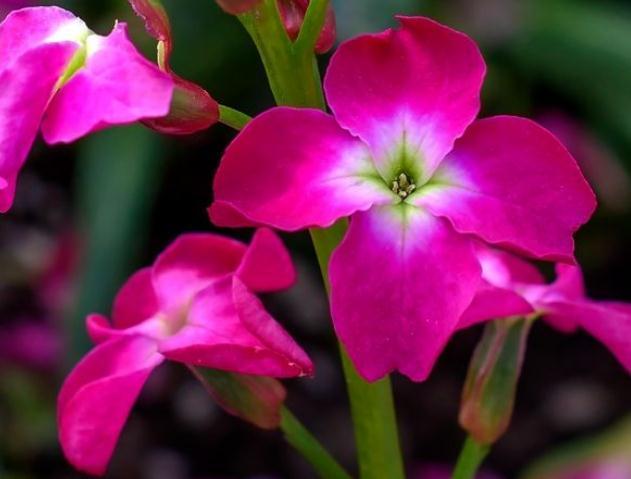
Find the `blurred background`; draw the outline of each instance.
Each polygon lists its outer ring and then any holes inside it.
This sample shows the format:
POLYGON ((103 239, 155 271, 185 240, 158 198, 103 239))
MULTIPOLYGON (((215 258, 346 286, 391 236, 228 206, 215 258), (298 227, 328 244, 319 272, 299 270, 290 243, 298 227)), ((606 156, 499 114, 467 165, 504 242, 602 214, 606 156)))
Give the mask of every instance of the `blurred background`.
MULTIPOLYGON (((113 296, 130 272, 151 262, 159 251, 183 231, 212 231, 205 209, 211 203, 211 181, 222 152, 235 133, 222 125, 183 139, 163 137, 138 126, 106 130, 69 146, 51 148, 37 142, 21 175, 14 208, 0 219, 0 477, 11 479, 83 477, 66 465, 56 441, 55 396, 66 373, 90 347, 83 323, 88 312, 108 313, 113 296)), ((594 220, 577 235, 577 251, 592 298, 631 300, 631 112, 631 4, 626 0, 334 0, 340 41, 363 32, 378 31, 395 24, 394 13, 427 15, 470 34, 480 44, 490 69, 484 90, 483 116, 504 113, 533 117, 554 131, 574 153, 599 196, 600 206, 594 220)), ((510 479, 544 456, 548 462, 593 459, 610 464, 631 461, 631 426, 624 418, 631 414, 631 379, 603 346, 584 334, 562 335, 539 323, 531 334, 512 427, 487 459, 488 469, 510 479)), ((279 433, 259 431, 220 411, 185 369, 171 364, 159 368, 150 379, 123 433, 107 477, 119 479, 314 478, 303 460, 284 443, 279 433)), ((349 468, 353 468, 353 443, 344 386, 316 264, 307 235, 286 236, 301 275, 293 290, 266 298, 268 306, 314 358, 318 373, 316 379, 288 381, 290 407, 349 468)), ((174 71, 204 86, 220 102, 254 115, 273 104, 256 51, 236 19, 220 11, 213 0, 164 0, 175 30, 174 71)), ((465 435, 457 426, 459 397, 468 362, 482 329, 461 332, 450 344, 429 381, 418 385, 397 376, 393 378, 403 444, 411 476, 432 478, 427 464, 453 464, 465 435)), ((97 33, 107 34, 116 19, 128 22, 137 45, 152 59, 155 46, 125 0, 62 0, 54 2, 80 15, 97 33)), ((619 477, 597 473, 589 479, 631 478, 631 464, 619 477)), ((249 231, 229 231, 245 239, 249 231)))

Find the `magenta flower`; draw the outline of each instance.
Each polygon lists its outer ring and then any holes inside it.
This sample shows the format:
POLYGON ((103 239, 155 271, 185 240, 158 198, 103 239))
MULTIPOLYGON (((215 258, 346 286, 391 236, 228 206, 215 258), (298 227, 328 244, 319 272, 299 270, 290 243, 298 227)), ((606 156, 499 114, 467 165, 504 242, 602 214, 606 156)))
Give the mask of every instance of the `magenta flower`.
MULTIPOLYGON (((618 302, 590 300, 586 295, 580 267, 561 264, 557 264, 557 280, 551 284, 546 284, 539 271, 532 265, 509 253, 480 246, 478 253, 485 281, 497 288, 511 291, 517 294, 530 305, 531 312, 542 316, 543 320, 562 332, 571 333, 581 328, 604 344, 631 374, 631 304, 618 302)), ((478 296, 462 317, 460 327, 464 328, 478 322, 528 312, 522 309, 503 315, 490 311, 492 299, 478 296)))
POLYGON ((214 182, 215 200, 209 211, 214 222, 223 226, 268 225, 286 231, 329 226, 339 219, 350 215, 350 229, 332 257, 330 266, 332 314, 336 331, 363 377, 373 381, 396 369, 415 380, 424 380, 481 283, 481 271, 473 246, 472 237, 544 260, 574 261, 572 233, 589 218, 595 207, 595 197, 569 153, 550 133, 527 119, 504 116, 475 121, 485 66, 477 46, 466 36, 425 18, 400 18, 401 28, 373 35, 364 35, 342 44, 333 56, 325 80, 325 90, 333 115, 310 109, 275 108, 254 119, 227 149, 214 182))
POLYGON ((71 142, 91 132, 112 125, 129 123, 144 118, 162 117, 168 113, 173 91, 173 83, 170 77, 140 55, 128 39, 125 23, 117 23, 111 34, 105 37, 97 35, 90 31, 82 20, 65 10, 55 7, 33 7, 11 12, 0 25, 0 84, 4 85, 0 105, 0 212, 7 212, 13 201, 17 177, 40 127, 44 138, 49 144, 71 142))
POLYGON ((58 415, 60 442, 69 461, 80 470, 94 474, 103 474, 130 410, 151 371, 166 359, 192 365, 246 374, 285 377, 311 375, 313 368, 310 359, 272 317, 267 313, 254 293, 284 289, 294 282, 294 271, 289 257, 281 242, 270 230, 258 230, 249 248, 239 242, 211 234, 188 234, 180 237, 160 255, 154 265, 135 273, 121 289, 114 303, 112 323, 98 314, 88 317, 88 331, 97 345, 76 367, 65 381, 58 399, 58 415))

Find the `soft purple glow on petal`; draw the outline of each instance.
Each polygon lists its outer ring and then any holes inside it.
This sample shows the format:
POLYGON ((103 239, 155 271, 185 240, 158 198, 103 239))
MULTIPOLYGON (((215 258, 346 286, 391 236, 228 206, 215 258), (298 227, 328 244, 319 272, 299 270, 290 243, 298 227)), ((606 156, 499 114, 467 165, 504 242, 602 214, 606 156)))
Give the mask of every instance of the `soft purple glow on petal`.
POLYGON ((396 199, 374 169, 368 151, 362 143, 340 128, 332 117, 318 110, 280 107, 267 111, 250 122, 227 149, 214 181, 215 203, 211 209, 211 217, 216 224, 226 215, 214 215, 216 206, 222 212, 235 211, 255 224, 267 224, 283 230, 293 231, 312 226, 329 226, 338 219, 377 204, 389 203, 396 199))
POLYGON ((369 144, 376 158, 377 166, 382 173, 388 175, 398 146, 405 137, 410 151, 421 160, 422 178, 415 178, 419 183, 427 179, 442 159, 452 148, 454 142, 474 119, 479 111, 479 95, 485 71, 484 61, 475 43, 468 37, 428 19, 419 17, 411 18, 401 17, 401 28, 377 34, 363 35, 341 44, 331 60, 325 79, 325 89, 329 104, 340 124, 369 144))
POLYGON ((91 35, 87 38, 87 57, 85 65, 79 69, 54 97, 47 110, 42 126, 42 133, 47 143, 71 142, 91 132, 113 125, 132 123, 138 120, 165 116, 169 111, 174 85, 170 76, 142 57, 128 39, 126 25, 119 22, 110 35, 106 37, 91 35))
POLYGON ((424 380, 429 374, 438 355, 457 326, 459 318, 471 302, 480 282, 480 270, 471 241, 467 237, 457 234, 445 220, 438 219, 409 205, 377 208, 354 215, 346 237, 333 255, 330 266, 332 314, 337 333, 362 376, 368 380, 376 380, 396 369, 414 380, 424 380))
POLYGON ((119 436, 137 396, 152 370, 163 360, 156 352, 155 342, 139 337, 125 337, 117 340, 109 341, 96 347, 78 364, 65 381, 58 399, 58 414, 59 436, 64 453, 69 461, 79 470, 91 474, 100 475, 104 473, 119 436))
POLYGON ((572 234, 589 219, 596 206, 595 197, 570 154, 551 134, 533 122, 522 118, 503 116, 478 121, 471 126, 439 168, 432 180, 437 186, 428 188, 414 200, 434 214, 448 218, 458 232, 478 235, 487 242, 509 248, 540 259, 573 262, 573 245, 572 234))

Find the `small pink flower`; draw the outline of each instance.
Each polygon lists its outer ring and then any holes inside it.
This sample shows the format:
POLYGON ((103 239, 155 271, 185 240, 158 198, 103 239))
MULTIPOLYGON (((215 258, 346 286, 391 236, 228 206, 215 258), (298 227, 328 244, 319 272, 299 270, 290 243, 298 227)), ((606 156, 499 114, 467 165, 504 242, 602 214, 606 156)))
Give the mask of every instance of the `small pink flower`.
POLYGON ((513 315, 534 313, 541 315, 543 320, 562 332, 571 333, 581 328, 603 343, 627 370, 631 372, 631 304, 619 302, 590 300, 586 295, 580 267, 562 264, 557 265, 557 280, 551 284, 546 284, 539 271, 532 265, 509 253, 481 246, 477 249, 483 272, 483 278, 497 291, 504 291, 504 294, 516 294, 529 305, 524 308, 519 306, 511 312, 511 305, 506 305, 503 315, 497 309, 497 296, 485 294, 477 297, 461 319, 460 327, 463 328, 482 321, 513 315))
POLYGON ((0 105, 0 212, 7 212, 13 201, 17 177, 40 127, 48 144, 71 142, 89 133, 112 125, 130 123, 144 118, 161 117, 168 113, 173 91, 173 81, 139 54, 128 38, 125 24, 117 22, 111 34, 105 37, 97 35, 90 31, 82 20, 65 10, 55 7, 33 7, 11 12, 0 25, 0 83, 3 87, 0 105))
POLYGON ((211 234, 188 234, 180 237, 160 255, 153 265, 134 274, 120 291, 113 306, 112 323, 100 315, 88 316, 88 331, 97 345, 76 367, 66 379, 58 398, 58 416, 60 440, 68 460, 80 470, 94 474, 104 473, 122 428, 141 389, 152 370, 166 359, 191 365, 253 375, 292 377, 312 374, 313 364, 303 351, 266 311, 254 293, 284 289, 292 284, 295 276, 291 261, 281 242, 270 230, 258 230, 249 248, 239 242, 211 234))
POLYGON ((215 201, 210 210, 212 221, 223 226, 269 225, 285 231, 331 226, 336 220, 350 215, 350 229, 330 261, 332 315, 336 331, 362 376, 373 381, 396 369, 415 380, 424 380, 481 284, 481 270, 474 250, 472 237, 541 259, 573 262, 573 232, 591 216, 596 200, 571 155, 550 133, 527 119, 503 116, 474 121, 479 109, 479 96, 486 67, 477 46, 470 38, 429 19, 400 17, 400 29, 362 36, 342 44, 332 58, 324 83, 333 116, 313 109, 275 108, 254 119, 227 149, 214 182, 215 201))

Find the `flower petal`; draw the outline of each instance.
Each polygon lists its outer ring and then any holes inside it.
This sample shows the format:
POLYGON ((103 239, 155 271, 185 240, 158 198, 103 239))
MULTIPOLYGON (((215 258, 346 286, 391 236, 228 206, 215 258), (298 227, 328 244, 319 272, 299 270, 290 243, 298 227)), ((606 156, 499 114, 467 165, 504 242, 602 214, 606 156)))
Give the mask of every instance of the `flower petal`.
POLYGON ((279 237, 270 229, 262 228, 256 232, 248 248, 236 273, 239 278, 252 292, 270 292, 289 288, 295 281, 296 273, 290 256, 279 237))
POLYGON ((87 39, 87 55, 86 64, 74 74, 51 101, 42 124, 42 132, 47 143, 71 142, 93 131, 114 125, 131 123, 138 120, 165 116, 169 112, 174 85, 170 77, 140 55, 128 38, 126 24, 118 23, 110 35, 106 37, 91 34, 87 39))
POLYGON ((158 312, 159 305, 152 282, 152 272, 151 268, 143 268, 130 277, 118 293, 114 301, 112 314, 112 318, 114 327, 119 329, 132 327, 144 320, 149 318, 158 312))
POLYGON ((125 337, 106 342, 93 349, 75 368, 66 379, 58 397, 58 417, 60 442, 67 459, 78 469, 89 474, 100 475, 104 473, 124 424, 141 389, 151 372, 163 359, 156 351, 155 342, 139 337, 125 337))
POLYGON ((532 314, 534 310, 533 306, 517 292, 495 286, 483 280, 481 285, 474 299, 460 319, 458 325, 458 329, 464 329, 485 321, 532 314))
POLYGON ((180 235, 157 259, 153 268, 153 283, 156 294, 163 310, 167 310, 173 307, 179 307, 191 300, 195 294, 205 288, 212 282, 235 272, 239 266, 246 251, 246 246, 240 242, 217 235, 198 233, 180 235))
POLYGON ((260 303, 238 279, 234 278, 236 285, 234 296, 238 303, 233 298, 233 281, 231 277, 214 283, 195 297, 189 313, 188 324, 175 335, 160 343, 160 352, 170 359, 191 365, 224 370, 240 373, 278 377, 291 377, 312 374, 312 364, 303 352, 287 334, 264 310, 260 303))
POLYGON ((76 50, 76 46, 70 43, 44 45, 24 53, 21 57, 8 68, 0 70, 0 84, 3 90, 0 96, 0 212, 6 212, 12 206, 18 174, 26 159, 35 138, 47 104, 54 90, 56 84, 76 50))
MULTIPOLYGON (((566 318, 568 322, 574 322, 601 342, 613 354, 629 373, 631 373, 631 334, 631 305, 621 303, 588 301, 556 302, 548 304, 547 311, 554 316, 566 318)), ((550 319, 546 313, 545 320, 550 319)))
POLYGON ((332 117, 318 110, 280 107, 267 111, 250 122, 227 149, 214 181, 215 202, 211 208, 211 217, 216 224, 226 218, 226 214, 215 214, 215 210, 235 212, 250 220, 252 224, 264 224, 291 231, 313 226, 329 226, 338 219, 367 208, 376 203, 393 202, 393 194, 375 171, 365 146, 339 127, 332 117))
POLYGON ((424 206, 437 215, 447 217, 458 232, 477 235, 489 243, 503 246, 540 259, 573 262, 573 233, 589 219, 596 206, 594 195, 568 151, 547 131, 533 122, 522 118, 502 116, 478 121, 471 126, 439 168, 432 180, 437 185, 425 187, 414 199, 415 203, 424 206))
POLYGON ((332 58, 325 79, 325 86, 328 102, 340 124, 369 144, 381 173, 389 175, 393 156, 404 139, 408 148, 421 157, 422 178, 416 178, 417 183, 427 179, 442 159, 452 148, 454 142, 475 118, 479 109, 479 95, 485 71, 484 61, 475 43, 465 35, 423 17, 400 17, 401 28, 377 34, 363 35, 342 44, 332 58))
POLYGON ((45 7, 37 7, 25 8, 11 12, 0 24, 0 58, 2 58, 2 68, 8 68, 13 62, 18 60, 25 53, 41 46, 71 42, 75 43, 75 49, 79 47, 83 39, 89 34, 89 30, 83 21, 70 12, 55 6, 47 6, 45 7))
POLYGON ((445 220, 433 217, 422 210, 403 204, 395 207, 374 208, 367 212, 353 215, 347 235, 332 257, 330 266, 332 314, 336 331, 361 375, 368 380, 376 380, 395 369, 417 381, 425 380, 446 342, 457 327, 460 316, 472 301, 480 282, 481 272, 471 241, 465 236, 457 234, 445 220))

